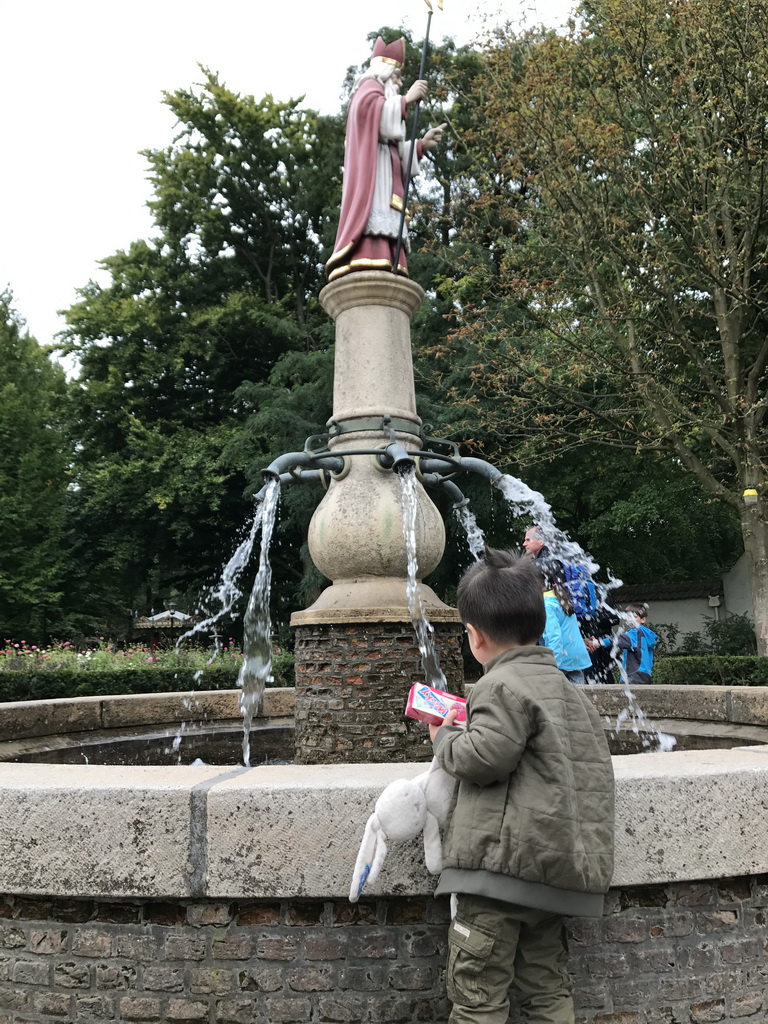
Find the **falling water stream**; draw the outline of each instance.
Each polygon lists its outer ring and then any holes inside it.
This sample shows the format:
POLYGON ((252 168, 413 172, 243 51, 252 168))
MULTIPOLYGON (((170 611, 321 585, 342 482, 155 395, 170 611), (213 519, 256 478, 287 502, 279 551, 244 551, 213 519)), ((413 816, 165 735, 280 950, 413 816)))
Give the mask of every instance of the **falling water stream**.
POLYGON ((416 636, 426 683, 430 686, 444 691, 447 687, 446 678, 440 667, 434 643, 433 628, 427 617, 420 591, 417 575, 418 570, 416 544, 416 521, 418 506, 418 499, 415 470, 411 469, 398 474, 401 483, 402 497, 403 532, 406 545, 407 561, 407 571, 406 592, 410 617, 416 636))
POLYGON ((259 565, 244 617, 244 654, 236 685, 241 686, 240 705, 244 720, 243 765, 250 767, 250 732, 254 716, 260 712, 265 685, 271 673, 272 661, 272 651, 270 637, 271 626, 269 605, 272 573, 269 552, 280 494, 280 480, 272 477, 267 484, 262 506, 262 533, 259 565))
POLYGON ((456 509, 456 516, 463 527, 465 531, 470 551, 476 561, 480 559, 483 555, 485 547, 485 540, 483 532, 479 526, 473 512, 465 506, 456 509))
MULTIPOLYGON (((238 585, 239 577, 249 562, 258 533, 261 528, 261 544, 259 565, 244 616, 243 658, 236 682, 241 691, 239 703, 244 720, 243 751, 243 765, 250 767, 250 732, 254 718, 261 709, 264 689, 272 669, 271 630, 269 600, 272 578, 269 550, 275 523, 281 484, 276 477, 267 483, 263 499, 257 506, 248 534, 236 549, 223 570, 220 582, 207 593, 205 604, 209 607, 212 600, 218 602, 219 608, 194 626, 179 639, 177 646, 183 641, 208 628, 213 627, 229 614, 242 593, 238 585)), ((189 722, 182 722, 171 748, 173 752, 178 751, 189 722)), ((218 640, 209 664, 219 653, 218 640)), ((195 675, 196 680, 203 674, 200 669, 195 675)))
MULTIPOLYGON (((266 502, 258 502, 246 535, 223 568, 219 582, 202 596, 197 610, 207 612, 204 618, 180 636, 175 646, 178 651, 184 642, 209 629, 213 629, 214 649, 207 663, 212 664, 220 654, 221 646, 216 626, 230 615, 235 604, 243 594, 237 582, 250 560, 255 542, 262 524, 266 502), (211 605, 219 607, 211 612, 211 605)), ((177 753, 179 765, 182 759, 181 746, 184 735, 192 723, 189 719, 182 721, 167 753, 177 753)), ((193 690, 183 703, 184 708, 191 709, 193 690)), ((201 668, 194 673, 196 683, 203 676, 201 668)), ((244 747, 249 733, 246 728, 244 747)), ((248 721, 248 729, 252 718, 252 713, 248 721)))
MULTIPOLYGON (((533 490, 522 481, 508 474, 504 474, 494 482, 514 511, 517 516, 530 516, 537 527, 544 542, 554 556, 564 562, 575 563, 585 566, 590 575, 594 575, 599 569, 598 564, 575 542, 571 541, 565 533, 557 527, 551 507, 541 493, 533 490)), ((619 585, 619 581, 614 581, 612 585, 619 585)))
MULTIPOLYGON (((557 527, 551 507, 541 493, 533 490, 522 481, 506 473, 494 483, 518 516, 528 515, 538 528, 542 538, 551 555, 563 563, 584 565, 590 576, 594 576, 600 567, 577 543, 570 540, 564 532, 557 527)), ((671 750, 677 742, 674 738, 656 728, 642 710, 630 687, 626 671, 619 657, 620 652, 615 639, 610 653, 619 670, 627 705, 616 718, 616 733, 627 723, 635 735, 642 736, 642 746, 649 747, 655 742, 657 751, 664 752, 671 750)), ((621 585, 621 581, 610 576, 608 584, 595 583, 601 606, 613 617, 617 617, 625 628, 634 625, 634 619, 613 607, 608 601, 608 595, 611 590, 621 585)))
MULTIPOLYGON (((232 555, 223 570, 218 585, 210 589, 200 605, 207 611, 212 602, 218 602, 219 608, 199 622, 181 636, 176 644, 177 648, 185 640, 209 628, 214 627, 230 613, 235 603, 242 595, 238 582, 239 577, 249 562, 255 541, 262 523, 264 511, 264 502, 259 502, 255 508, 253 517, 248 533, 232 555)), ((218 653, 219 647, 217 642, 212 661, 218 653)))

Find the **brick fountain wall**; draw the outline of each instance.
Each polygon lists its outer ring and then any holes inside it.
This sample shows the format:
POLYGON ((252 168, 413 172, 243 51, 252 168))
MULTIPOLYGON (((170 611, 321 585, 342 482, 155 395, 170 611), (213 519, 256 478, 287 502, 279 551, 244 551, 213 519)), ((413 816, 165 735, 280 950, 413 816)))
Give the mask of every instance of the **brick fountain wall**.
MULTIPOLYGON (((405 762, 430 760, 431 750, 424 726, 402 716, 410 686, 424 678, 413 628, 409 622, 328 624, 297 627, 295 649, 296 660, 295 721, 296 763, 303 764, 405 762)), ((463 693, 462 626, 455 622, 434 622, 435 647, 450 692, 463 693)))
MULTIPOLYGON (((445 899, 395 897, 366 900, 353 907, 346 900, 222 900, 116 901, 8 897, 0 898, 0 1023, 43 1021, 211 1022, 215 1024, 289 1024, 293 1022, 417 1022, 443 1024, 449 1013, 443 978, 448 910, 445 899)), ((603 919, 574 919, 569 924, 570 966, 575 983, 578 1024, 701 1024, 768 1019, 768 952, 767 947, 768 875, 716 881, 612 889, 603 919)))
MULTIPOLYGON (((346 897, 364 824, 377 796, 390 781, 423 771, 421 764, 267 765, 250 769, 212 765, 131 767, 0 763, 0 895, 0 970, 0 1024, 46 1021, 210 1021, 214 1024, 420 1021, 444 1024, 447 1014, 443 976, 447 910, 445 901, 432 899, 434 880, 426 874, 420 843, 392 844, 381 877, 356 907, 346 897)), ((603 919, 570 921, 570 966, 576 981, 580 1024, 706 1024, 711 1021, 768 1020, 768 746, 613 757, 617 789, 616 871, 603 919)), ((10 705, 3 712, 17 730, 93 729, 167 719, 170 695, 10 705)), ((765 718, 768 697, 762 692, 687 688, 674 696, 691 717, 716 719, 715 706, 726 700, 727 721, 740 728, 765 718)), ((199 713, 222 719, 233 694, 200 695, 199 713)), ((270 693, 268 711, 285 713, 288 693, 270 693)), ((615 698, 603 687, 607 711, 615 698)))

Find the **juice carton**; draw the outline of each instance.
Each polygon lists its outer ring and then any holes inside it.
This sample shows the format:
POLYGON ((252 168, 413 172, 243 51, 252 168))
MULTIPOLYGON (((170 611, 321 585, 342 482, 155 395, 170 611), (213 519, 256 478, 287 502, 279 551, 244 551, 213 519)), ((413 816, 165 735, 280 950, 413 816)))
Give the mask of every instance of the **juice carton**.
POLYGON ((450 710, 456 709, 458 713, 456 723, 466 723, 466 699, 429 686, 423 683, 415 683, 410 690, 405 715, 432 725, 440 725, 450 710))

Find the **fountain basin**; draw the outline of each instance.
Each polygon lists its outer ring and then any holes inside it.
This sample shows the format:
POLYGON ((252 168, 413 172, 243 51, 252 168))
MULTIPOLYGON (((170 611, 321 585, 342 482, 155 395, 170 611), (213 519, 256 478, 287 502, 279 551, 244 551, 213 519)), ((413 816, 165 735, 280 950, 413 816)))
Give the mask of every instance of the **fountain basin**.
MULTIPOLYGON (((57 1019, 246 1022, 332 1021, 347 1022, 419 1021, 443 1024, 448 1014, 443 978, 448 901, 431 897, 435 880, 426 873, 419 843, 391 847, 381 878, 356 906, 348 904, 347 893, 363 826, 378 794, 393 779, 418 774, 423 765, 204 767, 131 767, 2 763, 0 772, 0 1007, 24 1013, 23 1020, 50 1019, 32 1012, 54 1008, 57 1019)), ((616 870, 603 918, 570 920, 570 969, 575 978, 578 1021, 596 1024, 650 1024, 654 1021, 702 1021, 748 1017, 768 1006, 765 924, 768 904, 768 747, 613 757, 617 786, 616 870)))
MULTIPOLYGON (((755 687, 665 686, 639 686, 634 689, 635 699, 654 728, 675 737, 675 751, 722 749, 745 745, 768 744, 768 689, 755 687)), ((628 703, 624 688, 620 686, 587 687, 585 691, 603 718, 612 753, 635 753, 656 746, 654 734, 641 731, 635 733, 631 722, 625 722, 617 729, 617 719, 628 703)))
MULTIPOLYGON (((64 699, 5 703, 0 718, 0 761, 18 761, 89 764, 191 764, 197 757, 212 765, 235 765, 241 762, 242 716, 238 706, 239 690, 64 699), (180 736, 180 744, 173 750, 175 737, 180 736)), ((700 687, 650 686, 637 690, 635 695, 652 725, 676 738, 676 751, 768 744, 768 690, 757 687, 700 687)), ((293 758, 293 688, 267 688, 263 708, 252 729, 252 764, 293 758)), ((603 719, 613 754, 644 752, 654 735, 635 731, 629 722, 617 727, 617 718, 628 702, 622 686, 584 688, 603 719)), ((429 758, 426 730, 418 727, 424 741, 413 746, 429 758)), ((358 729, 361 746, 369 739, 364 722, 358 729)), ((358 686, 357 699, 368 696, 358 686)))
MULTIPOLYGON (((242 762, 243 719, 239 706, 239 690, 90 697, 5 703, 0 718, 0 761, 103 765, 167 765, 190 764, 197 758, 214 765, 235 765, 242 762)), ((293 754, 293 689, 273 688, 266 690, 262 709, 251 731, 253 765, 273 760, 291 761, 293 754)))
MULTIPOLYGON (((6 759, 21 763, 112 765, 189 765, 198 759, 208 765, 234 765, 242 761, 243 722, 210 721, 205 723, 195 723, 181 732, 174 726, 153 728, 142 726, 113 730, 103 730, 1 744, 6 759)), ((249 761, 253 765, 276 762, 293 763, 294 725, 292 716, 254 723, 250 732, 251 750, 249 761)))
MULTIPOLYGON (((362 829, 378 794, 393 779, 417 775, 424 767, 417 764, 298 766, 267 765, 251 768, 13 764, 0 764, 0 892, 83 897, 344 897, 347 893, 362 829)), ((618 820, 614 885, 637 885, 768 872, 768 747, 615 756, 618 820)), ((427 894, 433 889, 417 844, 393 848, 381 881, 370 893, 427 894)))
MULTIPOLYGON (((363 827, 379 793, 391 781, 424 770, 414 763, 299 766, 115 766, 4 762, 0 769, 0 1021, 6 1008, 22 1019, 211 1021, 224 1024, 259 1021, 420 1022, 443 1024, 448 1014, 443 978, 448 901, 435 898, 419 842, 391 847, 381 878, 354 906, 346 898, 363 827)), ((768 960, 765 940, 768 894, 768 745, 614 757, 617 791, 616 869, 603 918, 570 920, 570 968, 575 977, 578 1021, 611 1024, 738 1019, 768 1013, 768 960)), ((233 725, 239 717, 236 691, 92 699, 3 705, 4 743, 55 743, 69 728, 79 734, 175 728, 183 718, 233 725)), ((676 722, 757 728, 765 717, 768 695, 756 689, 671 688, 643 690, 643 707, 668 716, 672 704, 687 715, 676 722)), ((264 722, 289 717, 292 691, 266 692, 264 722)), ((621 687, 590 690, 602 715, 621 710, 621 687)))

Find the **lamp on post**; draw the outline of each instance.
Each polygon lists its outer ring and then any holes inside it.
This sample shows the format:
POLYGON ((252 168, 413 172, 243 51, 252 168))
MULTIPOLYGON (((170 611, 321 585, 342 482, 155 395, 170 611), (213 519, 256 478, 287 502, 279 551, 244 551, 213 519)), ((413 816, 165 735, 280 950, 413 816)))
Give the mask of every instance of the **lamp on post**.
POLYGON ((176 606, 174 602, 167 602, 166 607, 171 621, 170 634, 171 645, 173 648, 174 638, 174 634, 175 616, 176 606))

